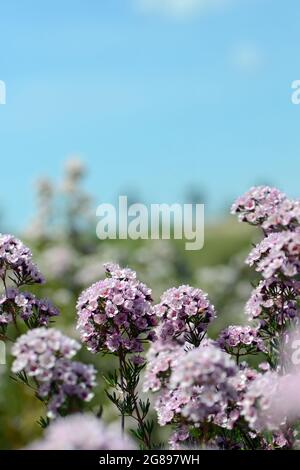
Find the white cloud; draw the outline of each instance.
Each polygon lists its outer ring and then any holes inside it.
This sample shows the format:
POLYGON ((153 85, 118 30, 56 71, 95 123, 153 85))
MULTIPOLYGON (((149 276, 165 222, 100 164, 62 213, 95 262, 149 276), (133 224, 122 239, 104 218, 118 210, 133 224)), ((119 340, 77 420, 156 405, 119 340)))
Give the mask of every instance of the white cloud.
POLYGON ((206 12, 217 8, 221 8, 231 2, 233 0, 136 0, 137 5, 143 12, 148 13, 155 13, 173 17, 177 18, 188 17, 198 13, 198 14, 206 12))

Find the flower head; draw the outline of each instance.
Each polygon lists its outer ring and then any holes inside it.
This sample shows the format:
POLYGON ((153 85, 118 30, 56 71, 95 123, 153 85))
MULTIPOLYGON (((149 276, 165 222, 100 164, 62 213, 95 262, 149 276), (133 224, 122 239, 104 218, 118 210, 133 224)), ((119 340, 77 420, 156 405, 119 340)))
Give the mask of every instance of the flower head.
POLYGON ((300 273, 300 231, 291 232, 290 230, 285 232, 277 233, 272 233, 260 242, 250 253, 246 261, 251 266, 255 265, 257 271, 262 273, 265 279, 268 279, 275 275, 280 273, 287 277, 292 277, 300 273))
POLYGON ((283 281, 275 277, 271 277, 271 278, 261 281, 257 287, 253 292, 245 307, 245 313, 250 321, 255 320, 259 320, 259 326, 263 328, 268 328, 274 321, 277 326, 284 326, 288 321, 296 319, 299 314, 298 304, 300 295, 300 282, 293 279, 286 279, 283 281))
POLYGON ((207 329, 208 325, 216 316, 214 307, 207 298, 207 294, 198 289, 185 285, 176 288, 172 288, 168 290, 162 295, 160 303, 154 307, 156 315, 161 318, 159 333, 160 339, 165 340, 176 339, 183 343, 187 341, 195 345, 199 345, 204 333, 207 329))
POLYGON ((219 336, 217 343, 223 349, 228 353, 238 356, 243 356, 249 354, 253 352, 264 351, 264 344, 262 340, 258 335, 258 329, 248 326, 230 326, 222 331, 219 336))
POLYGON ((249 424, 250 428, 257 432, 261 432, 263 430, 268 430, 272 431, 280 429, 281 426, 285 424, 286 419, 281 412, 279 413, 274 413, 274 407, 272 410, 272 404, 274 404, 274 397, 279 396, 279 401, 283 399, 278 395, 279 389, 279 378, 277 373, 269 371, 263 374, 259 374, 252 382, 249 386, 241 402, 242 409, 241 413, 249 424))
POLYGON ((33 377, 40 382, 51 380, 57 359, 64 358, 71 359, 80 348, 80 344, 73 339, 69 338, 56 329, 49 329, 41 327, 29 331, 18 338, 12 349, 12 353, 15 358, 11 369, 15 373, 25 372, 29 377, 33 377))
POLYGON ((286 230, 295 230, 300 224, 300 201, 298 200, 294 201, 289 199, 283 199, 278 205, 273 213, 263 222, 262 227, 266 233, 275 232, 286 230))
POLYGON ((163 388, 159 393, 155 402, 154 409, 156 410, 158 417, 158 423, 162 426, 172 422, 176 416, 182 413, 184 407, 189 403, 190 399, 186 393, 179 388, 177 389, 171 390, 167 388, 163 388))
POLYGON ((74 361, 67 359, 58 359, 54 366, 50 380, 41 382, 38 389, 38 396, 47 401, 47 416, 52 419, 56 417, 69 407, 69 401, 72 400, 72 407, 81 407, 81 401, 88 402, 92 399, 94 395, 92 391, 96 383, 96 371, 93 365, 86 365, 80 362, 74 361))
POLYGON ((13 311, 31 328, 42 326, 47 326, 52 317, 59 315, 59 312, 48 299, 39 299, 29 292, 22 292, 17 289, 12 288, 8 288, 4 294, 0 298, 0 326, 12 322, 12 314, 7 312, 13 311))
POLYGON ((0 269, 1 277, 5 277, 6 271, 11 271, 18 285, 25 284, 41 283, 44 282, 44 278, 32 260, 32 253, 21 241, 11 235, 0 235, 0 269))
POLYGON ((147 353, 147 364, 145 372, 143 386, 144 392, 150 391, 156 392, 166 385, 169 379, 173 365, 174 365, 177 359, 182 353, 182 346, 179 346, 175 341, 169 341, 165 342, 160 339, 152 343, 147 353))
POLYGON ((65 418, 61 418, 54 422, 46 429, 44 438, 28 447, 29 449, 38 450, 127 450, 134 449, 134 445, 131 441, 123 439, 118 428, 113 425, 106 425, 92 414, 74 414, 65 418))
POLYGON ((232 214, 237 214, 240 221, 247 222, 253 225, 262 225, 267 219, 275 214, 279 206, 287 198, 284 194, 275 188, 267 187, 269 186, 259 186, 257 187, 252 187, 249 191, 239 198, 236 201, 233 205, 231 211, 232 214))
POLYGON ((96 283, 82 293, 77 303, 78 319, 78 328, 80 332, 82 341, 86 343, 91 352, 111 352, 115 353, 121 350, 133 353, 143 352, 143 342, 156 324, 156 320, 152 306, 151 290, 136 279, 136 273, 129 269, 122 269, 117 265, 107 264, 106 269, 107 278, 96 283))
POLYGON ((183 406, 180 412, 182 416, 192 422, 201 422, 212 417, 223 410, 228 406, 228 402, 236 397, 235 390, 228 379, 236 375, 237 369, 235 364, 228 354, 222 351, 209 342, 182 355, 175 365, 170 380, 170 390, 180 390, 187 400, 187 404, 183 406))

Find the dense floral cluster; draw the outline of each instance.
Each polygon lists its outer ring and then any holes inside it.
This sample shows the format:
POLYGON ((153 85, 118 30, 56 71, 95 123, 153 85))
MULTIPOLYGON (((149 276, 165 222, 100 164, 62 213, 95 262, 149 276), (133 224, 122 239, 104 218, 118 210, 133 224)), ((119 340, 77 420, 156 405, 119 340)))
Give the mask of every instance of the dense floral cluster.
POLYGON ((276 215, 279 206, 285 201, 286 197, 284 194, 275 188, 271 188, 267 186, 261 186, 257 187, 253 187, 245 194, 236 200, 232 207, 231 212, 238 215, 239 220, 255 225, 263 225, 264 222, 272 216, 276 215))
POLYGON ((251 368, 245 363, 241 363, 238 370, 236 374, 229 379, 230 384, 233 388, 235 392, 234 400, 231 400, 227 407, 223 409, 213 417, 213 422, 219 426, 226 429, 231 430, 238 425, 239 421, 242 416, 242 405, 246 391, 247 391, 250 383, 256 378, 259 373, 255 370, 251 368))
POLYGON ((286 423, 281 416, 279 420, 278 420, 276 415, 271 412, 271 404, 273 399, 278 393, 278 375, 273 372, 267 372, 264 374, 259 374, 248 387, 242 402, 242 414, 249 424, 250 428, 257 432, 260 432, 265 429, 271 430, 277 430, 286 423))
POLYGON ((222 331, 219 336, 217 342, 219 346, 227 352, 236 356, 241 357, 250 354, 253 352, 264 351, 264 344, 262 340, 258 334, 258 330, 249 326, 230 326, 222 331))
POLYGON ((52 419, 59 415, 64 413, 68 408, 69 401, 72 400, 72 407, 73 409, 77 407, 80 409, 80 401, 88 402, 94 397, 94 393, 92 391, 96 384, 96 371, 93 365, 86 365, 80 362, 68 360, 69 359, 60 359, 57 360, 52 373, 51 379, 41 383, 38 389, 38 395, 43 399, 47 401, 47 416, 52 419))
POLYGON ((171 435, 169 439, 169 444, 171 449, 174 450, 182 450, 184 443, 185 442, 189 439, 190 435, 188 427, 186 425, 182 425, 182 426, 176 429, 171 435))
POLYGON ((39 450, 123 450, 134 449, 134 444, 130 441, 123 438, 116 426, 108 426, 91 414, 75 414, 64 418, 59 418, 56 422, 52 423, 46 431, 43 439, 32 444, 28 449, 39 450))
POLYGON ((268 216, 268 217, 263 223, 262 227, 267 233, 279 231, 284 230, 293 230, 300 226, 300 201, 295 201, 287 199, 284 199, 278 206, 273 214, 268 216))
POLYGON ((188 341, 193 344, 197 343, 200 344, 203 335, 206 331, 209 323, 215 318, 215 311, 214 306, 210 304, 205 293, 198 289, 184 285, 177 288, 172 288, 168 290, 162 295, 160 303, 154 307, 156 315, 161 319, 159 334, 162 340, 176 339, 182 342, 188 341))
POLYGON ((5 279, 7 271, 10 271, 12 275, 14 275, 15 280, 18 285, 27 284, 40 283, 44 282, 44 278, 32 260, 32 253, 21 241, 10 235, 0 235, 0 278, 5 279))
POLYGON ((15 288, 8 288, 4 294, 0 298, 0 326, 6 325, 13 321, 13 315, 18 316, 30 327, 47 326, 52 317, 56 317, 59 313, 58 309, 54 307, 48 299, 39 299, 29 292, 21 292, 15 288))
POLYGON ((258 286, 254 289, 250 298, 245 307, 245 312, 249 320, 259 320, 259 325, 263 328, 271 323, 275 322, 275 326, 281 325, 285 325, 287 321, 295 319, 298 314, 298 303, 300 295, 300 282, 293 279, 285 280, 284 281, 273 277, 269 279, 261 281, 258 286))
POLYGON ((52 379, 53 369, 58 358, 72 358, 80 348, 80 344, 73 339, 67 337, 59 331, 55 329, 48 329, 41 327, 32 330, 18 338, 12 349, 12 354, 16 358, 12 366, 12 371, 15 373, 25 372, 30 377, 34 377, 40 382, 52 379))
POLYGON ((186 353, 177 361, 170 377, 170 386, 171 390, 180 390, 188 400, 186 404, 182 408, 180 412, 183 416, 191 422, 199 423, 218 413, 227 406, 229 401, 235 398, 235 390, 230 383, 229 378, 235 375, 236 371, 236 366, 232 359, 227 354, 211 344, 205 344, 186 353))
POLYGON ((166 385, 169 379, 172 368, 180 355, 182 354, 182 347, 178 345, 175 341, 163 341, 159 339, 153 343, 147 354, 147 363, 144 378, 143 387, 145 392, 151 391, 156 392, 166 385))
POLYGON ((139 353, 143 351, 143 340, 151 335, 153 326, 157 323, 152 306, 151 290, 136 279, 136 273, 129 269, 122 269, 116 265, 107 264, 106 268, 107 278, 93 285, 81 294, 77 304, 78 316, 78 327, 82 340, 92 352, 106 351, 115 353, 121 350, 132 353, 139 353))
POLYGON ((183 411, 184 406, 187 406, 191 398, 187 393, 179 388, 173 390, 168 388, 162 389, 157 398, 154 405, 154 409, 156 410, 158 417, 158 423, 162 426, 172 422, 175 418, 180 415, 183 411))
POLYGON ((34 383, 37 387, 37 394, 47 405, 47 416, 52 419, 64 412, 68 408, 69 400, 72 400, 72 406, 76 408, 76 400, 79 408, 80 401, 90 401, 93 396, 92 390, 96 383, 96 371, 94 367, 70 360, 77 352, 81 347, 76 341, 65 336, 57 330, 53 329, 40 328, 36 328, 21 336, 12 348, 12 353, 16 358, 13 363, 12 367, 12 371, 20 376, 27 383, 27 377, 33 379, 34 383))
POLYGON ((287 230, 286 232, 272 233, 262 240, 250 253, 246 261, 251 266, 255 266, 257 271, 261 272, 264 278, 268 279, 277 274, 282 274, 287 277, 292 277, 300 273, 300 261, 299 257, 300 253, 300 231, 292 232, 287 230))

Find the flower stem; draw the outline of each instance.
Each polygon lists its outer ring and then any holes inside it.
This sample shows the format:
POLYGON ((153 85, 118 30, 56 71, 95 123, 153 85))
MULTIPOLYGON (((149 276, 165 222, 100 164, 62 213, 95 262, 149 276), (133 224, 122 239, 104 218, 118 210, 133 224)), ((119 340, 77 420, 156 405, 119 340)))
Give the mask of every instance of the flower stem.
MULTIPOLYGON (((120 369, 119 367, 120 373, 120 381, 121 385, 122 393, 124 393, 125 385, 124 381, 123 364, 123 354, 120 353, 119 360, 120 369)), ((121 411, 121 428, 122 434, 124 437, 125 427, 125 416, 123 411, 121 411)))

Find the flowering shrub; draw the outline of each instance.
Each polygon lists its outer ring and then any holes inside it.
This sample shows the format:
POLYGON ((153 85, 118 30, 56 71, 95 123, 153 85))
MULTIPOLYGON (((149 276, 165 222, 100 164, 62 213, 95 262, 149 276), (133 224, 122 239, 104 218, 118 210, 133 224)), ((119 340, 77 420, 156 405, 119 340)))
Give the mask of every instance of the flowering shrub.
MULTIPOLYGON (((278 190, 267 186, 252 189, 236 201, 231 210, 242 221, 261 228, 262 240, 251 250, 246 262, 261 278, 254 286, 244 312, 245 324, 227 326, 213 339, 209 339, 210 329, 217 315, 208 295, 198 288, 186 285, 167 289, 156 304, 152 301, 152 291, 138 279, 135 271, 110 263, 99 270, 106 277, 100 277, 80 294, 77 303, 77 325, 85 356, 89 353, 94 366, 74 359, 81 349, 80 343, 51 326, 60 312, 49 300, 28 291, 28 286, 44 283, 44 278, 33 261, 31 252, 22 242, 9 235, 0 235, 0 277, 3 288, 0 299, 0 339, 12 344, 11 351, 13 358, 11 369, 16 382, 29 388, 46 409, 39 421, 45 436, 28 447, 36 449, 119 449, 139 447, 148 449, 167 446, 173 449, 203 448, 224 449, 291 449, 299 447, 298 429, 300 418, 300 401, 298 395, 300 372, 293 357, 293 345, 299 343, 299 336, 292 331, 299 326, 300 286, 300 202, 290 200, 278 190), (111 418, 115 409, 120 419, 120 427, 105 424, 101 416, 103 406, 110 406, 111 418), (97 364, 100 356, 113 358, 108 373, 101 370, 102 380, 98 382, 97 364), (158 440, 155 419, 159 426, 169 428, 169 441, 162 443, 158 440), (98 386, 105 387, 107 400, 102 404, 96 394, 98 386), (135 439, 134 443, 126 437, 129 429, 135 439)), ((67 194, 73 191, 82 173, 81 167, 74 165, 68 169, 69 179, 65 189, 67 194)), ((66 270, 57 271, 58 276, 71 275, 73 267, 72 250, 68 251, 66 270)), ((91 280, 99 271, 93 265, 91 280)), ((79 286, 77 275, 74 284, 79 286)))

